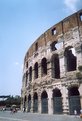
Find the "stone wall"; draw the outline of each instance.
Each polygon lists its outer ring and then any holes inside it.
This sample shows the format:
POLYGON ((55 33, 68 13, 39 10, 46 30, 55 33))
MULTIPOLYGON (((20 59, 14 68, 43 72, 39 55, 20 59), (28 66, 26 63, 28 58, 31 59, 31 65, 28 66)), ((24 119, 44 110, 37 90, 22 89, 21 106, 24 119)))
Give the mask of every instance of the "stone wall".
POLYGON ((76 76, 77 71, 78 73, 78 67, 82 65, 82 20, 81 18, 82 14, 82 10, 81 10, 66 18, 60 22, 49 29, 38 38, 31 46, 27 52, 25 56, 24 63, 24 74, 22 82, 21 96, 22 96, 21 108, 23 108, 24 107, 27 112, 50 113, 48 114, 59 113, 73 114, 74 106, 72 106, 70 100, 73 100, 74 97, 78 99, 79 100, 78 105, 80 106, 74 105, 77 109, 78 114, 81 107, 82 108, 82 82, 82 78, 80 81, 76 76), (57 101, 53 101, 59 99, 60 108, 61 112, 57 109, 57 101), (44 110, 44 103, 41 102, 45 99, 46 110, 44 110), (35 76, 37 72, 39 77, 35 78, 35 76), (35 67, 36 62, 38 66, 38 69, 35 67), (36 108, 35 109, 35 105, 38 107, 36 108), (34 102, 38 102, 39 103, 34 104, 36 103, 34 102), (75 90, 75 94, 73 90, 75 90), (36 96, 33 95, 36 94, 36 96), (31 105, 30 107, 28 106, 31 105))

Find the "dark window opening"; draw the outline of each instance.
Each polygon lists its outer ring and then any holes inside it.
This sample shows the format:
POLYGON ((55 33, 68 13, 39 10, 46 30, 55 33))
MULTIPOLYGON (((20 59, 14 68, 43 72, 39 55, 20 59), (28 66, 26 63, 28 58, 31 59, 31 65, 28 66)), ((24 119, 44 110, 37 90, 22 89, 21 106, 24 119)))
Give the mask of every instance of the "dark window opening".
POLYGON ((44 98, 48 98, 47 92, 45 91, 43 91, 41 95, 41 99, 44 98))
POLYGON ((60 90, 56 88, 56 89, 53 90, 53 113, 56 114, 61 114, 63 112, 62 105, 62 96, 60 90))
POLYGON ((34 66, 34 70, 35 74, 34 77, 35 75, 35 79, 38 78, 38 63, 36 62, 34 66))
POLYGON ((38 57, 38 53, 37 51, 34 55, 34 59, 37 55, 38 57))
POLYGON ((38 97, 36 92, 35 91, 33 98, 33 112, 38 112, 38 97))
POLYGON ((56 28, 53 28, 52 31, 52 35, 56 35, 56 28))
POLYGON ((36 43, 35 46, 35 51, 39 50, 38 49, 38 43, 36 43))
POLYGON ((57 42, 55 40, 51 45, 51 50, 54 51, 58 49, 55 47, 55 46, 57 42))
POLYGON ((74 48, 66 48, 65 53, 66 63, 67 71, 72 71, 76 70, 76 59, 75 52, 74 48))
POLYGON ((30 67, 29 70, 29 81, 32 81, 32 67, 30 67))
POLYGON ((53 55, 52 58, 52 77, 55 78, 59 79, 60 77, 60 68, 59 59, 58 55, 53 55))
POLYGON ((28 101, 31 100, 31 95, 29 93, 28 100, 28 101))
POLYGON ((37 99, 38 99, 37 93, 35 91, 33 98, 34 100, 37 99))
POLYGON ((24 112, 26 109, 26 105, 27 97, 25 95, 24 100, 24 112))
POLYGON ((31 95, 29 93, 28 100, 28 112, 32 111, 31 110, 31 95))
POLYGON ((47 62, 46 58, 43 58, 41 64, 42 69, 41 67, 42 72, 42 76, 47 75, 47 62))
POLYGON ((26 62, 26 68, 28 68, 28 62, 26 62))
POLYGON ((61 93, 59 89, 54 89, 53 92, 53 97, 61 97, 61 93))
POLYGON ((80 114, 81 105, 80 100, 80 94, 78 90, 78 87, 76 86, 72 87, 71 86, 68 90, 68 94, 69 98, 68 97, 69 101, 69 112, 70 114, 74 114, 74 110, 76 110, 78 115, 79 114, 80 114))
POLYGON ((78 87, 73 87, 69 88, 69 96, 75 96, 79 95, 78 87))
POLYGON ((63 41, 59 42, 55 41, 51 44, 51 50, 53 51, 58 50, 62 48, 63 48, 63 41))
POLYGON ((48 96, 46 91, 43 91, 41 95, 41 107, 42 111, 40 112, 44 113, 48 113, 48 96))

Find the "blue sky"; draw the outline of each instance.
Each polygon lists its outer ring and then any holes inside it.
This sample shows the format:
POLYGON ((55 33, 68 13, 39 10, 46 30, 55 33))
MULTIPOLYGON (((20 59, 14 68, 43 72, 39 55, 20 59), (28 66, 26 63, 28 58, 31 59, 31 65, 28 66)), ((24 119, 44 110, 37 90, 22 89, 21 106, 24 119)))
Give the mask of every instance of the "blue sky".
POLYGON ((23 60, 26 52, 33 42, 44 32, 52 26, 66 17, 79 10, 80 9, 82 9, 82 0, 0 0, 0 95, 19 95, 21 94, 22 80, 22 74, 23 60))

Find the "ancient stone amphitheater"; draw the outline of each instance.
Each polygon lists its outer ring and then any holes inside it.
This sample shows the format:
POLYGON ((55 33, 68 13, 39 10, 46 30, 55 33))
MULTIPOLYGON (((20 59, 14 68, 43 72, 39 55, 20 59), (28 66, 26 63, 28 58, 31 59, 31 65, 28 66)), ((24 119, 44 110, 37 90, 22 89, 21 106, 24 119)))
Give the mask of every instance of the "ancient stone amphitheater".
POLYGON ((21 97, 22 97, 21 102, 21 109, 27 112, 36 113, 60 114, 73 114, 75 109, 76 110, 77 110, 78 115, 82 106, 82 10, 81 10, 77 12, 70 16, 69 16, 53 26, 41 35, 31 46, 27 52, 24 59, 24 63, 23 76, 22 82, 21 97))

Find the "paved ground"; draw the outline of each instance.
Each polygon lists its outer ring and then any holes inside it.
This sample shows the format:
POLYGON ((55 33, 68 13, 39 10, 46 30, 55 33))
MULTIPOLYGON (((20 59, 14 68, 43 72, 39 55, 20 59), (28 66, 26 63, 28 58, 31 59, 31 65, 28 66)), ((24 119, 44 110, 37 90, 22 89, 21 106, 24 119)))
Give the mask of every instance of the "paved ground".
POLYGON ((77 117, 68 115, 55 115, 41 114, 34 114, 28 113, 18 112, 14 114, 9 113, 11 112, 6 111, 4 112, 0 111, 0 121, 71 121, 69 120, 74 121, 82 121, 82 120, 78 115, 77 117))

